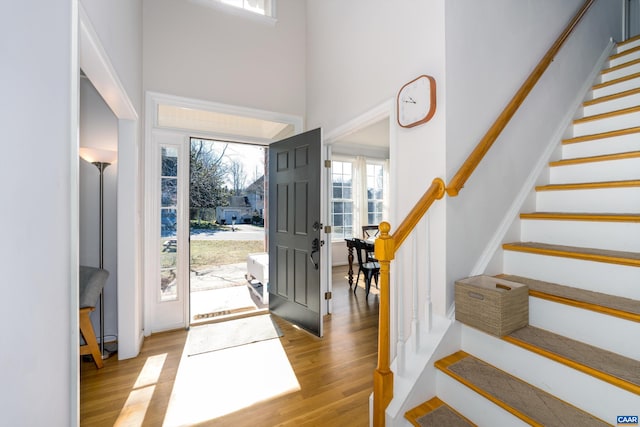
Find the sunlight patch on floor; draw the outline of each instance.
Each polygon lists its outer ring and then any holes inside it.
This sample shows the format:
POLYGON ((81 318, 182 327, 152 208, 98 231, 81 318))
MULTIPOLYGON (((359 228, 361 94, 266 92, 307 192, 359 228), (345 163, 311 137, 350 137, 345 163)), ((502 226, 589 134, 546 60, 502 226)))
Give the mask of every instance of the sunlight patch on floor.
POLYGON ((138 427, 142 425, 150 402, 153 396, 155 390, 155 386, 161 374, 167 355, 165 352, 164 354, 148 357, 139 375, 114 425, 119 426, 138 427))
POLYGON ((164 426, 180 426, 191 425, 214 419, 250 406, 256 403, 288 393, 299 390, 300 386, 279 339, 271 339, 255 343, 202 354, 190 357, 184 352, 179 366, 164 422, 164 426))

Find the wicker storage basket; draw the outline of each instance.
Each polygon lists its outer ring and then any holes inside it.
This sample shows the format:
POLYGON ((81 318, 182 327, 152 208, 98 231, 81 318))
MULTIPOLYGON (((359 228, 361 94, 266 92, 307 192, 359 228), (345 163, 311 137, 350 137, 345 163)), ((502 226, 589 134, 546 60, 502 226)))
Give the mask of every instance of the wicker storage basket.
POLYGON ((503 336, 527 325, 529 316, 528 293, 528 286, 489 276, 476 276, 456 281, 455 286, 456 320, 496 336, 503 336))

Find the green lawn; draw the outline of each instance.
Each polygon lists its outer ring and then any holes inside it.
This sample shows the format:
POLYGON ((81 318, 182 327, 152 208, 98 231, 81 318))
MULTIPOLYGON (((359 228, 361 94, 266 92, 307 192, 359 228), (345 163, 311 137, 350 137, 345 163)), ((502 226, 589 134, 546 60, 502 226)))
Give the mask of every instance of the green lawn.
POLYGON ((248 253, 265 252, 264 240, 235 241, 228 240, 191 240, 191 269, 196 270, 213 265, 222 265, 246 262, 248 253))

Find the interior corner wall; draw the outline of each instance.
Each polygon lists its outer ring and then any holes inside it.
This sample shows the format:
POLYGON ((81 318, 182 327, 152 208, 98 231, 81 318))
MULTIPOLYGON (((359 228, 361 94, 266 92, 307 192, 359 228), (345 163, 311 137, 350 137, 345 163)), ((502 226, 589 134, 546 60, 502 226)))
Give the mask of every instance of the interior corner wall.
MULTIPOLYGON (((118 277, 117 262, 117 195, 118 161, 104 169, 104 238, 104 250, 103 254, 104 268, 110 273, 104 289, 105 325, 105 342, 113 341, 118 337, 117 310, 117 281, 118 277)), ((79 171, 79 209, 80 230, 79 255, 79 265, 99 267, 99 172, 95 165, 81 159, 79 171)), ((80 88, 80 146, 115 151, 117 150, 118 134, 118 121, 112 112, 90 82, 86 79, 81 79, 80 88)), ((91 315, 93 325, 97 335, 99 334, 99 309, 96 309, 91 315)))
MULTIPOLYGON (((453 301, 453 281, 468 276, 534 167, 541 157, 568 111, 611 37, 620 41, 622 2, 598 0, 592 7, 497 141, 456 198, 449 199, 447 205, 447 263, 448 303, 453 301)), ((447 177, 451 178, 582 4, 582 0, 561 1, 547 0, 514 1, 510 0, 461 0, 446 3, 445 14, 446 19, 447 141, 447 177)))
POLYGON ((277 0, 277 23, 274 25, 185 0, 144 0, 144 90, 238 106, 295 115, 304 116, 305 97, 305 1, 295 0, 277 0))
POLYGON ((0 172, 2 207, 0 214, 3 228, 0 255, 2 274, 0 309, 0 336, 3 342, 0 352, 2 424, 14 426, 68 426, 76 423, 77 387, 71 381, 77 378, 77 317, 73 318, 72 300, 77 298, 77 271, 72 267, 77 258, 77 223, 73 225, 76 204, 72 188, 76 182, 77 166, 77 82, 76 34, 71 30, 77 26, 74 0, 35 0, 4 5, 0 20, 0 55, 4 64, 0 69, 0 116, 2 120, 2 143, 3 162, 0 172))

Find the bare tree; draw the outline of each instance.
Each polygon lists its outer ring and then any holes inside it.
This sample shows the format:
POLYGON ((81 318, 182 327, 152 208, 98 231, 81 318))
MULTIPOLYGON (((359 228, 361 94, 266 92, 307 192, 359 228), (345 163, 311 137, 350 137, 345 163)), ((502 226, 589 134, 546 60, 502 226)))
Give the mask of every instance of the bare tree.
POLYGON ((192 210, 192 219, 201 219, 201 209, 206 208, 214 208, 218 206, 225 206, 229 204, 229 192, 224 184, 227 173, 227 168, 223 160, 228 144, 215 143, 211 141, 198 140, 194 139, 191 143, 190 164, 190 203, 192 210))
POLYGON ((241 193, 245 188, 246 183, 247 179, 247 175, 245 171, 244 166, 240 161, 236 160, 232 160, 229 165, 228 172, 231 177, 232 185, 232 190, 234 195, 241 195, 241 193))

